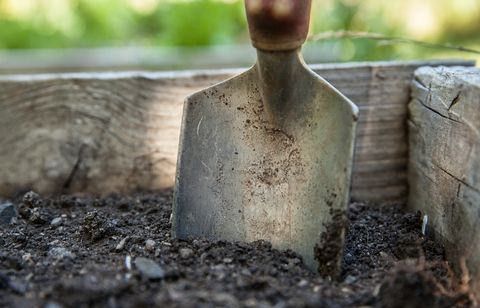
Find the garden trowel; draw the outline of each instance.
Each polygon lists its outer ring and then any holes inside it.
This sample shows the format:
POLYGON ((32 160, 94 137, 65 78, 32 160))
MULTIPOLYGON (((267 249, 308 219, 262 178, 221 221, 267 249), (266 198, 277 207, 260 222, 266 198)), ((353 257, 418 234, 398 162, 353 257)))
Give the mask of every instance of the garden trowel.
POLYGON ((354 104, 306 66, 299 51, 308 33, 311 0, 246 0, 246 9, 251 39, 257 51, 257 62, 252 68, 240 75, 187 97, 185 101, 178 160, 173 211, 173 236, 178 238, 201 237, 213 240, 246 241, 267 240, 276 248, 293 250, 301 255, 306 265, 313 269, 319 269, 322 274, 333 276, 338 270, 343 248, 345 213, 348 204, 355 129, 359 110, 354 104))

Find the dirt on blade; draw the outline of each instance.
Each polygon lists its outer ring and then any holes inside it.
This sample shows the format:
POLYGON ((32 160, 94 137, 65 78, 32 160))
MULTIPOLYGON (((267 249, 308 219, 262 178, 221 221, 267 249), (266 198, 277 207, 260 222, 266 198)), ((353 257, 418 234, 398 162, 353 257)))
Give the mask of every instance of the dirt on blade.
POLYGON ((304 266, 300 257, 292 251, 277 251, 267 242, 242 243, 212 242, 200 239, 174 240, 170 236, 171 190, 157 193, 142 193, 126 196, 114 195, 100 199, 90 196, 61 196, 46 199, 32 192, 13 199, 18 215, 13 224, 0 226, 0 306, 13 307, 27 306, 52 307, 66 306, 85 307, 89 306, 128 307, 137 306, 180 307, 207 306, 250 307, 262 306, 295 307, 351 307, 362 306, 385 307, 422 307, 426 303, 431 307, 467 307, 473 305, 467 291, 461 291, 446 262, 443 248, 421 234, 420 214, 404 214, 399 205, 380 207, 355 203, 350 206, 342 275, 338 281, 331 281, 311 272, 304 266))

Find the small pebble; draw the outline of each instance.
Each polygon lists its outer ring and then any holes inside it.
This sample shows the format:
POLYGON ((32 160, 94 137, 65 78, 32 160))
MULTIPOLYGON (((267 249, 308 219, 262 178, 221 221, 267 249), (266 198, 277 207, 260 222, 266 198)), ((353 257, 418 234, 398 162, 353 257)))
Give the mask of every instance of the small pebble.
POLYGON ((346 287, 342 287, 341 290, 343 293, 351 293, 351 290, 350 289, 346 287))
POLYGON ((185 259, 191 257, 193 254, 194 253, 192 249, 188 248, 181 248, 179 251, 181 258, 185 259))
POLYGON ((61 242, 57 239, 54 240, 48 243, 49 246, 54 246, 58 244, 59 243, 61 242))
POLYGON ((117 245, 115 249, 118 251, 122 250, 125 246, 125 245, 129 238, 129 236, 127 236, 121 240, 117 245))
POLYGON ((76 257, 74 253, 63 247, 54 247, 50 249, 48 253, 49 255, 50 256, 57 260, 67 259, 71 259, 72 261, 76 257))
POLYGON ((26 262, 32 262, 32 255, 29 253, 27 253, 22 256, 22 260, 26 262))
POLYGON ((151 252, 155 250, 155 248, 156 242, 150 239, 148 239, 145 243, 145 249, 146 251, 150 251, 151 252))
POLYGON ((349 275, 345 278, 344 282, 347 284, 351 284, 355 282, 356 280, 357 282, 357 278, 351 275, 349 275))
POLYGON ((250 276, 252 274, 250 270, 245 268, 241 270, 241 274, 246 276, 250 276))
POLYGON ((58 226, 62 223, 62 219, 61 217, 57 217, 55 218, 51 221, 50 225, 54 226, 58 226))
POLYGON ((13 204, 9 202, 4 202, 0 204, 0 225, 5 224, 10 224, 12 220, 16 217, 16 212, 15 208, 13 204))
POLYGON ((298 283, 298 286, 302 288, 308 286, 308 284, 309 284, 307 280, 303 279, 298 283))
POLYGON ((55 302, 47 302, 43 308, 63 308, 63 306, 55 302))
POLYGON ((380 253, 379 251, 379 256, 384 260, 390 260, 391 258, 386 252, 382 251, 380 253))
POLYGON ((163 279, 165 276, 165 271, 154 261, 153 260, 141 257, 137 257, 134 262, 134 263, 136 267, 142 275, 143 276, 147 278, 152 280, 159 279, 163 279))

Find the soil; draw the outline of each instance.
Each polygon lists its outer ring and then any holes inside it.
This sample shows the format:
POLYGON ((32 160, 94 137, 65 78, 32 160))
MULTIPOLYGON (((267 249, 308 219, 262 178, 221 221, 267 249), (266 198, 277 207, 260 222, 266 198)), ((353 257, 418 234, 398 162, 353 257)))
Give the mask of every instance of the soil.
POLYGON ((252 243, 211 242, 201 239, 175 240, 170 237, 170 224, 172 191, 152 193, 139 193, 128 197, 115 195, 100 199, 90 196, 73 195, 43 198, 32 192, 12 198, 18 212, 17 218, 9 225, 0 226, 0 306, 15 307, 126 307, 139 306, 184 307, 222 306, 227 307, 363 307, 468 307, 473 305, 471 296, 457 281, 445 260, 443 248, 421 234, 421 217, 419 213, 403 213, 401 205, 376 206, 357 203, 351 204, 348 215, 348 225, 341 277, 333 281, 311 272, 304 266, 300 257, 291 251, 276 251, 269 243, 260 241, 252 243))

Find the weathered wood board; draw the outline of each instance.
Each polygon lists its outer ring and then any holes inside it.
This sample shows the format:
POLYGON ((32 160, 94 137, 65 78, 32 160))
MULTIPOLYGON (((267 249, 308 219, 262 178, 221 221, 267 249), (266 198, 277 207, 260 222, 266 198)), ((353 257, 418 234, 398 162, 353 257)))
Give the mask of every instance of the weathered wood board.
MULTIPOLYGON (((158 189, 173 185, 183 100, 189 94, 223 80, 241 71, 239 70, 163 73, 106 73, 5 76, 0 78, 0 195, 9 195, 18 189, 31 188, 42 193, 81 192, 104 194, 111 192, 125 193, 137 189, 158 189)), ((414 70, 420 66, 457 65, 471 66, 474 62, 462 61, 444 61, 440 62, 385 62, 354 64, 332 64, 311 66, 314 70, 329 81, 359 106, 360 112, 352 188, 352 199, 366 201, 380 201, 405 199, 407 190, 407 136, 406 122, 409 87, 414 70)))
POLYGON ((480 70, 475 68, 455 67, 451 68, 441 67, 437 68, 425 67, 416 71, 412 89, 412 100, 409 106, 410 115, 409 122, 409 178, 410 190, 408 203, 410 207, 421 210, 428 218, 428 226, 445 244, 449 257, 457 267, 464 258, 477 292, 480 295, 480 70))

